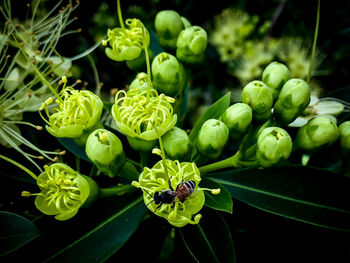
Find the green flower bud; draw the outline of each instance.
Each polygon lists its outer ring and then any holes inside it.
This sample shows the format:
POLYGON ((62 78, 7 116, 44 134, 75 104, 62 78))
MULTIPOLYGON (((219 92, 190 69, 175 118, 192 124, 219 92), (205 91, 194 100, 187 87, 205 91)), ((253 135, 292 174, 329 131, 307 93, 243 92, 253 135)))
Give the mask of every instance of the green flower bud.
POLYGON ((274 101, 276 99, 277 99, 279 93, 281 89, 284 84, 290 77, 290 73, 288 69, 284 64, 277 62, 271 62, 264 70, 262 76, 262 80, 267 86, 271 88, 272 93, 274 101))
POLYGON ((114 177, 117 173, 120 168, 125 164, 126 158, 121 141, 119 139, 116 135, 109 131, 104 129, 98 129, 90 134, 86 142, 85 150, 87 155, 91 161, 95 164, 100 171, 109 175, 109 177, 114 177))
POLYGON ((120 28, 108 29, 107 33, 108 37, 103 43, 105 46, 108 42, 111 48, 107 47, 105 50, 107 56, 111 59, 117 61, 126 61, 133 60, 139 57, 144 49, 144 44, 146 44, 147 48, 149 47, 150 39, 149 33, 142 23, 139 19, 128 19, 125 21, 127 28, 120 28))
POLYGON ((191 26, 182 31, 178 37, 176 47, 177 45, 176 53, 176 57, 182 62, 188 64, 195 64, 199 63, 203 60, 205 52, 207 45, 207 35, 206 31, 202 28, 198 26, 191 26))
POLYGON ((262 121, 269 119, 271 112, 273 102, 273 98, 271 92, 269 88, 266 84, 261 81, 256 81, 256 80, 247 84, 244 88, 242 92, 242 102, 249 105, 253 112, 253 117, 255 120, 262 121))
POLYGON ((328 146, 334 143, 338 139, 339 135, 339 130, 334 120, 328 117, 323 115, 319 115, 309 120, 307 124, 302 127, 298 129, 295 140, 295 148, 308 151, 313 151, 319 149, 319 148, 328 146))
POLYGON ((246 131, 252 120, 252 110, 249 105, 242 103, 236 103, 232 105, 221 115, 220 119, 221 121, 226 124, 226 125, 229 129, 229 134, 231 139, 236 140, 240 138, 242 134, 246 131))
POLYGON ((180 33, 184 28, 183 21, 180 16, 176 11, 170 10, 164 10, 159 12, 158 12, 155 18, 154 24, 155 30, 159 40, 161 46, 166 49, 175 49, 176 45, 177 39, 180 33))
POLYGON ((48 108, 49 104, 54 100, 50 97, 41 107, 39 112, 41 116, 45 121, 47 123, 46 128, 49 133, 56 137, 63 137, 76 139, 78 142, 85 143, 88 135, 95 129, 101 126, 100 119, 103 108, 103 103, 101 99, 91 91, 85 90, 76 90, 71 87, 64 87, 59 95, 61 95, 60 99, 56 100, 57 106, 54 110, 54 113, 50 115, 48 108), (41 110, 45 110, 48 120, 41 114, 41 110))
POLYGON ((156 89, 160 92, 170 96, 173 96, 181 92, 184 87, 185 75, 184 69, 182 65, 173 55, 163 52, 156 56, 152 62, 152 66, 153 84, 156 89))
POLYGON ((301 115, 308 105, 310 101, 310 88, 308 84, 304 80, 300 79, 289 79, 283 86, 276 102, 274 106, 274 114, 277 120, 284 125, 286 125, 292 122, 300 115, 301 115))
POLYGON ((29 196, 31 195, 36 196, 35 203, 36 207, 43 213, 47 215, 55 215, 55 218, 62 221, 67 220, 76 215, 80 207, 86 207, 92 204, 96 199, 99 193, 99 189, 96 183, 89 177, 82 175, 68 166, 62 163, 55 163, 49 166, 44 166, 45 171, 38 176, 37 183, 41 191, 36 194, 31 194, 28 192, 23 192, 21 196, 29 196))
POLYGON ((202 126, 198 134, 196 147, 199 153, 210 158, 210 159, 214 159, 218 158, 226 144, 228 140, 229 134, 229 130, 227 126, 222 122, 218 120, 214 119, 210 119, 205 121, 202 126))
POLYGON ((258 138, 257 147, 256 158, 260 165, 264 167, 268 167, 278 163, 283 160, 287 160, 291 154, 292 148, 292 142, 291 138, 287 132, 283 129, 278 127, 269 127, 262 130, 258 138))
POLYGON ((173 109, 171 105, 175 100, 174 99, 163 94, 159 95, 157 91, 151 88, 149 96, 147 94, 147 90, 141 91, 138 89, 132 89, 127 92, 121 90, 116 94, 115 103, 112 108, 112 115, 120 131, 125 135, 126 135, 131 147, 136 150, 143 151, 150 151, 156 143, 158 138, 162 136, 176 124, 177 119, 177 115, 173 113, 173 109))
POLYGON ((195 163, 173 161, 166 159, 165 161, 167 169, 165 169, 163 159, 154 165, 151 169, 145 167, 139 178, 139 182, 133 181, 132 185, 142 189, 145 203, 150 210, 157 215, 166 219, 172 226, 181 227, 190 224, 198 224, 201 217, 201 214, 194 215, 201 210, 205 202, 204 190, 208 190, 215 194, 219 193, 221 189, 210 189, 197 187, 201 180, 199 171, 195 163), (167 203, 161 202, 156 204, 154 198, 156 194, 161 194, 165 191, 174 190, 183 183, 191 180, 194 184, 192 191, 184 200, 180 200, 178 195, 174 196, 174 200, 167 203))
POLYGON ((151 84, 151 88, 153 87, 152 85, 152 81, 149 81, 149 78, 148 74, 141 72, 142 73, 138 73, 136 77, 131 83, 129 86, 129 90, 132 90, 137 89, 141 92, 147 91, 149 82, 151 84))
POLYGON ((347 122, 343 122, 339 127, 340 135, 340 144, 342 148, 345 152, 350 152, 350 121, 345 121, 347 122))
POLYGON ((187 158, 190 154, 192 149, 192 145, 190 141, 187 132, 177 127, 173 127, 171 130, 166 133, 163 137, 164 151, 165 149, 166 156, 173 160, 183 160, 187 158))

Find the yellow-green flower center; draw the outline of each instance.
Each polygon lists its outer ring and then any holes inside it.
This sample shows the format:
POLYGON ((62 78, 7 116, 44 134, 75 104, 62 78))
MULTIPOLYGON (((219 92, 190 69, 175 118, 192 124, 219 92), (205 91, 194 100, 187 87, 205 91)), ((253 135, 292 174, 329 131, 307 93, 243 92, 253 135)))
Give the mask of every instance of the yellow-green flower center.
POLYGON ((53 205, 59 210, 69 210, 74 208, 80 205, 81 201, 80 195, 80 191, 78 187, 76 182, 77 174, 71 173, 67 171, 59 169, 53 169, 48 167, 46 170, 46 174, 47 176, 46 180, 39 180, 38 185, 41 190, 41 194, 47 201, 49 205, 53 205))
POLYGON ((163 94, 159 95, 155 89, 151 89, 149 98, 147 95, 147 91, 140 92, 139 89, 134 89, 127 92, 123 91, 119 91, 116 96, 116 100, 114 109, 118 112, 119 120, 121 122, 139 135, 144 132, 152 130, 159 126, 167 125, 173 115, 173 109, 170 103, 174 101, 163 94))

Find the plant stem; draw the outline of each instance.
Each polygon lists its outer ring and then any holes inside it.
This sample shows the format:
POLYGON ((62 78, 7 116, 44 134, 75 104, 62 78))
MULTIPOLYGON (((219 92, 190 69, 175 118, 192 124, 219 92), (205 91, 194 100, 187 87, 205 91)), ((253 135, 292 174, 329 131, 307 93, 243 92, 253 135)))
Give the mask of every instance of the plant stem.
POLYGON ((149 157, 149 152, 146 152, 140 151, 140 155, 141 167, 142 171, 143 169, 143 168, 147 166, 149 157))
POLYGON ((123 30, 125 30, 125 28, 122 16, 121 8, 120 4, 120 0, 117 0, 117 5, 118 17, 120 25, 123 30))
POLYGON ((311 60, 308 74, 307 79, 307 83, 309 83, 311 78, 312 71, 314 63, 316 50, 316 46, 318 35, 319 28, 320 12, 320 0, 318 0, 317 16, 316 21, 316 26, 314 36, 313 44, 312 49, 311 60))
POLYGON ((144 35, 143 43, 145 55, 146 61, 147 72, 148 78, 147 94, 147 98, 146 101, 148 102, 150 97, 151 85, 151 71, 150 60, 149 56, 148 49, 146 42, 146 29, 147 28, 143 27, 143 37, 144 35))
POLYGON ((239 160, 241 156, 241 153, 238 151, 237 153, 230 157, 221 161, 217 162, 207 165, 200 167, 199 168, 200 173, 203 174, 204 174, 218 170, 231 167, 239 167, 239 160))
POLYGON ((35 180, 39 179, 38 178, 34 173, 22 165, 11 159, 5 156, 1 155, 0 154, 0 158, 1 158, 11 163, 21 169, 27 173, 35 180))
POLYGON ((124 194, 127 193, 134 191, 136 189, 134 186, 130 185, 119 185, 121 186, 117 186, 108 188, 101 188, 100 191, 99 198, 102 198, 114 196, 119 196, 124 194))

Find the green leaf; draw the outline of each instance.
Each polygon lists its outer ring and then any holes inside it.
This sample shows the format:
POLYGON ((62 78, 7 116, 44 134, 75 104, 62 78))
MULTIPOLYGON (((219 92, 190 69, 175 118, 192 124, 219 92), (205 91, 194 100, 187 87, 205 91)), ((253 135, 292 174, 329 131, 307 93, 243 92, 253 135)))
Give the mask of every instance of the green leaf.
POLYGON ((225 111, 230 105, 230 92, 228 92, 228 93, 219 99, 205 111, 205 112, 196 123, 191 131, 189 135, 190 142, 194 142, 200 129, 205 121, 209 119, 218 119, 225 111))
POLYGON ((57 139, 64 147, 70 151, 75 155, 91 163, 90 159, 86 155, 84 147, 81 147, 83 146, 77 144, 73 139, 69 138, 58 138, 57 136, 57 139))
POLYGON ((109 102, 103 102, 103 105, 106 110, 110 113, 111 113, 112 107, 114 104, 115 103, 109 102))
POLYGON ((141 196, 124 207, 116 213, 74 242, 69 245, 44 262, 73 262, 77 263, 82 262, 103 262, 111 256, 123 246, 123 245, 131 236, 135 232, 147 211, 141 196))
POLYGON ((150 36, 150 48, 155 56, 156 56, 160 53, 164 52, 163 48, 160 46, 157 35, 156 34, 153 30, 149 29, 148 29, 150 36))
POLYGON ((230 231, 225 221, 218 212, 211 210, 210 213, 204 213, 200 223, 196 225, 188 225, 178 230, 186 247, 197 263, 198 262, 209 262, 214 263, 225 262, 236 262, 235 250, 230 231))
POLYGON ((212 189, 216 189, 220 188, 221 190, 220 194, 214 195, 207 191, 205 191, 205 205, 213 209, 214 209, 227 212, 232 213, 232 208, 233 204, 232 202, 232 198, 230 194, 225 187, 218 183, 208 178, 203 178, 200 184, 200 187, 203 187, 212 189))
POLYGON ((349 192, 350 186, 350 178, 321 169, 301 166, 284 166, 265 169, 248 168, 231 170, 212 174, 208 174, 212 180, 225 186, 230 193, 232 197, 252 206, 271 213, 315 225, 328 228, 346 231, 350 231, 350 196, 349 192))
POLYGON ((21 247, 40 235, 37 228, 32 222, 25 218, 16 214, 8 212, 0 211, 0 256, 3 256, 12 252, 21 247))

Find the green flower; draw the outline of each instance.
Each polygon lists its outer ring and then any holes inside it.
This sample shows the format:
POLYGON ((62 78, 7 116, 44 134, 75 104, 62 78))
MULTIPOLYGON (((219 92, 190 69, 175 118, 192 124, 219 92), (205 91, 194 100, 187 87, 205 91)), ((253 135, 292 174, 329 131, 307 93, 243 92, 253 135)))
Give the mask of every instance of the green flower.
POLYGON ((249 105, 242 103, 236 103, 232 105, 221 115, 220 119, 221 121, 226 124, 226 125, 229 129, 229 134, 231 139, 235 140, 240 138, 242 134, 246 131, 250 124, 252 120, 252 110, 249 105))
POLYGON ((260 165, 264 167, 268 167, 278 163, 283 160, 287 160, 291 154, 292 148, 292 141, 290 136, 284 129, 277 127, 269 127, 262 130, 258 138, 257 147, 257 151, 256 156, 258 161, 260 165))
POLYGON ((242 102, 249 105, 253 112, 253 117, 255 120, 262 121, 269 119, 273 102, 273 97, 271 93, 270 89, 266 84, 261 81, 252 81, 245 86, 242 92, 242 102))
POLYGON ((310 101, 310 88, 308 84, 304 80, 300 79, 289 79, 283 86, 276 102, 274 106, 274 115, 279 122, 285 125, 292 123, 299 115, 301 115, 308 105, 310 101))
POLYGON ((117 173, 120 168, 125 164, 126 158, 121 141, 119 139, 116 135, 109 131, 104 129, 97 129, 90 134, 86 142, 85 150, 88 157, 97 167, 101 172, 107 173, 110 177, 114 177, 117 173))
POLYGON ((209 119, 203 123, 202 127, 198 133, 196 146, 198 151, 201 155, 206 156, 211 159, 216 159, 220 155, 226 144, 228 140, 229 134, 229 130, 227 126, 221 121, 214 119, 209 119))
POLYGON ((173 127, 171 130, 166 133, 163 137, 164 149, 167 157, 168 157, 173 160, 183 160, 187 158, 190 154, 192 149, 192 145, 190 141, 187 132, 177 127, 173 127))
POLYGON ((155 18, 154 24, 155 30, 159 40, 161 46, 166 49, 176 49, 176 45, 177 39, 180 33, 185 27, 182 19, 180 15, 176 11, 170 10, 163 10, 158 12, 155 18))
POLYGON ((36 196, 35 203, 36 207, 43 213, 47 215, 55 215, 55 218, 62 221, 67 220, 76 215, 80 207, 90 205, 97 198, 99 191, 97 184, 89 177, 82 175, 68 166, 62 163, 55 163, 49 166, 44 166, 45 171, 38 176, 37 180, 37 184, 41 190, 40 193, 32 194, 26 191, 22 192, 22 196, 36 196))
POLYGON ((173 55, 163 52, 156 56, 152 62, 152 66, 153 84, 156 89, 160 92, 170 96, 174 96, 182 91, 184 87, 185 75, 183 66, 173 55))
POLYGON ((350 152, 350 121, 345 121, 339 126, 340 136, 340 144, 342 148, 345 152, 350 152))
POLYGON ((116 94, 115 103, 112 108, 112 115, 118 127, 123 134, 127 136, 128 141, 131 147, 137 150, 144 151, 149 151, 154 147, 157 142, 157 139, 163 135, 175 125, 177 120, 177 115, 173 113, 173 109, 171 105, 175 100, 162 94, 158 96, 158 92, 154 88, 150 89, 149 96, 147 90, 141 91, 137 88, 124 92, 126 91, 120 91, 116 94))
POLYGON ((334 143, 338 139, 339 135, 339 130, 334 120, 326 116, 319 115, 308 121, 306 125, 298 129, 295 140, 295 147, 302 150, 309 151, 314 151, 322 147, 326 147, 334 143))
POLYGON ((103 108, 103 103, 101 99, 91 91, 85 90, 76 90, 69 86, 63 88, 60 94, 60 98, 56 100, 57 106, 51 115, 47 106, 53 102, 52 98, 48 99, 41 107, 39 112, 44 121, 47 123, 46 128, 49 133, 56 137, 64 137, 76 139, 77 142, 84 144, 90 132, 100 125, 100 119, 103 108), (40 112, 45 109, 48 120, 44 119, 46 118, 40 112))
POLYGON ((202 216, 200 214, 194 215, 201 210, 205 202, 205 196, 203 190, 210 190, 214 194, 218 194, 220 189, 213 190, 209 189, 201 188, 198 186, 201 180, 199 171, 195 163, 174 161, 166 159, 166 174, 163 160, 156 163, 151 169, 146 167, 140 175, 138 182, 133 181, 133 185, 143 190, 144 201, 149 210, 150 210, 157 215, 166 219, 172 226, 181 227, 190 224, 198 224, 202 216), (171 190, 170 186, 175 190, 179 184, 192 180, 195 184, 195 187, 190 195, 182 202, 176 196, 173 202, 156 204, 155 205, 154 198, 155 193, 161 193, 165 190, 171 190))
POLYGON ((105 45, 109 44, 111 48, 107 47, 105 50, 107 56, 111 59, 117 61, 128 61, 136 59, 139 57, 144 49, 144 42, 148 48, 149 47, 150 39, 149 33, 140 20, 135 18, 133 19, 128 19, 124 22, 128 28, 120 28, 108 29, 107 35, 108 35, 107 40, 104 40, 103 43, 105 45))
POLYGON ((178 59, 180 61, 187 64, 195 64, 199 63, 203 60, 205 52, 207 45, 207 35, 206 31, 202 28, 198 26, 191 26, 182 31, 178 37, 176 46, 177 46, 176 52, 176 56, 178 59))
POLYGON ((277 62, 271 62, 264 70, 262 76, 262 80, 267 86, 271 88, 272 93, 274 101, 277 98, 280 91, 285 82, 290 78, 290 73, 288 69, 284 64, 277 62))

